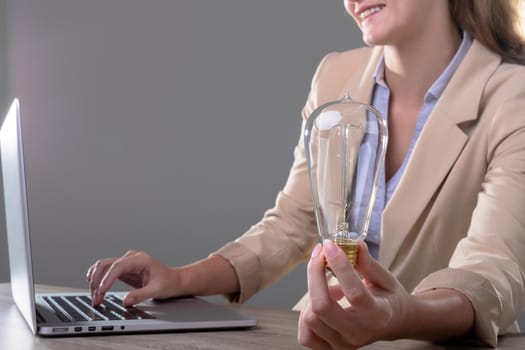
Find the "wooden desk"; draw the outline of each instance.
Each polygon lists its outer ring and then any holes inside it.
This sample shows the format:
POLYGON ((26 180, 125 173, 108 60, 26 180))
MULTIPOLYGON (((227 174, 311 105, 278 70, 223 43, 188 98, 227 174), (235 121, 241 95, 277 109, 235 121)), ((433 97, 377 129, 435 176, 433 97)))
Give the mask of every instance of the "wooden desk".
MULTIPOLYGON (((9 283, 0 283, 0 349, 34 350, 39 349, 57 350, 84 349, 126 350, 151 349, 184 349, 199 350, 208 349, 227 350, 246 349, 253 350, 262 349, 266 350, 283 349, 303 349, 297 342, 297 327, 298 313, 293 311, 257 308, 239 305, 234 307, 245 313, 253 315, 260 321, 257 328, 248 330, 201 332, 121 335, 54 338, 48 338, 33 336, 12 300, 9 283)), ((448 346, 436 345, 424 342, 408 340, 400 340, 392 342, 378 342, 363 348, 370 350, 381 350, 385 349, 402 350, 408 349, 415 350, 457 349, 465 350, 476 349, 472 347, 448 346)), ((525 334, 513 334, 501 338, 498 349, 525 349, 525 334)), ((68 291, 63 288, 54 288, 39 286, 37 290, 41 292, 58 291, 68 291)))

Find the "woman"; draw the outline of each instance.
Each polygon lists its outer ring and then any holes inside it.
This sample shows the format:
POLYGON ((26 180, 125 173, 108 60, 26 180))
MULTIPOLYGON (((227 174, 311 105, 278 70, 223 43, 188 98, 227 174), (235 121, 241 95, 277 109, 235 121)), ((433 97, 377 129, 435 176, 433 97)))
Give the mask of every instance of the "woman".
POLYGON ((383 216, 373 224, 366 245, 361 246, 356 272, 341 251, 329 242, 318 246, 302 138, 298 143, 289 179, 277 198, 275 207, 267 212, 262 220, 242 236, 201 261, 179 268, 168 268, 145 253, 132 251, 117 259, 102 259, 90 268, 88 276, 96 305, 117 277, 135 287, 125 299, 125 304, 133 304, 150 297, 161 298, 180 295, 225 294, 233 301, 242 302, 311 256, 308 268, 308 294, 300 303, 299 342, 314 349, 344 349, 356 347, 381 339, 412 338, 439 340, 474 336, 490 345, 496 345, 497 335, 511 329, 525 302, 525 215, 525 68, 524 41, 514 24, 519 23, 518 1, 468 0, 376 0, 345 1, 345 8, 361 28, 365 43, 375 47, 330 54, 321 63, 313 79, 311 92, 303 112, 303 121, 320 104, 341 98, 348 90, 359 101, 371 103, 386 116, 390 136, 385 164, 383 188, 375 210, 383 216), (337 278, 325 278, 324 259, 328 261, 337 278))
POLYGON ((363 278, 363 284, 342 253, 328 241, 324 246, 324 255, 341 284, 330 289, 325 283, 322 247, 315 246, 308 268, 310 302, 301 313, 299 337, 300 342, 313 348, 348 348, 365 344, 378 339, 415 338, 438 340, 475 335, 494 346, 498 330, 505 331, 523 307, 524 290, 523 285, 525 261, 521 253, 525 239, 525 220, 520 219, 525 202, 525 110, 524 67, 500 61, 525 62, 523 42, 511 24, 519 22, 517 2, 503 1, 388 1, 379 3, 367 1, 345 1, 346 9, 361 28, 365 43, 379 48, 366 51, 361 58, 357 52, 342 53, 326 59, 317 78, 318 91, 330 71, 341 71, 341 65, 365 60, 366 67, 346 84, 358 84, 357 89, 387 116, 390 138, 385 168, 387 188, 398 185, 383 214, 379 259, 393 274, 372 259, 363 245, 357 270, 363 278), (336 301, 343 297, 352 307, 340 306, 336 301), (375 75, 366 71, 376 67, 375 75), (403 178, 397 179, 401 167, 403 178))

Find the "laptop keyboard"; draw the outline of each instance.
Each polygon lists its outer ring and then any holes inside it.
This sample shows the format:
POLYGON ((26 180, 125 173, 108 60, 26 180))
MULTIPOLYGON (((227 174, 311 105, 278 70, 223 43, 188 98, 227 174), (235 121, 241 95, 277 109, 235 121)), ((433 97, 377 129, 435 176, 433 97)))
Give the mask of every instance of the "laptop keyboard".
POLYGON ((91 296, 45 296, 43 298, 56 313, 60 320, 64 322, 87 321, 129 320, 154 319, 155 317, 136 307, 126 307, 122 306, 122 300, 114 295, 109 295, 105 297, 104 302, 97 306, 91 306, 91 296))

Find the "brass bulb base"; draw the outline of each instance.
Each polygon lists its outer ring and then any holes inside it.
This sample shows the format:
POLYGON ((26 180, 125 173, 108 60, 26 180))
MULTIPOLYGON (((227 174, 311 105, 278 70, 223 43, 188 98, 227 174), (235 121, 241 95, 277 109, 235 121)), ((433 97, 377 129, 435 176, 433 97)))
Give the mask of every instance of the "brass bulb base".
POLYGON ((340 240, 336 240, 333 242, 337 245, 344 251, 352 265, 355 269, 357 263, 357 259, 359 243, 358 241, 350 240, 338 241, 340 240))
MULTIPOLYGON (((353 267, 355 268, 357 264, 358 249, 359 245, 359 241, 354 240, 342 239, 336 239, 332 241, 344 251, 353 267)), ((325 264, 328 269, 330 269, 325 257, 325 264)))

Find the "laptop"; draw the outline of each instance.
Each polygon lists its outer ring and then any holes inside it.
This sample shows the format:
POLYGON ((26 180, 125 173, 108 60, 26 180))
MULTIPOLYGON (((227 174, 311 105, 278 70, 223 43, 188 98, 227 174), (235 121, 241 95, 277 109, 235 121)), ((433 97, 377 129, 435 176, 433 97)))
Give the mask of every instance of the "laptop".
POLYGON ((33 333, 45 336, 60 336, 94 334, 109 334, 139 332, 211 330, 238 328, 249 328, 257 325, 257 320, 234 310, 225 305, 215 304, 199 298, 178 298, 161 301, 149 300, 132 307, 123 307, 122 302, 125 292, 109 293, 101 306, 91 307, 91 297, 89 293, 71 293, 35 294, 31 250, 24 165, 22 136, 19 101, 15 98, 0 130, 0 142, 2 173, 12 293, 15 303, 33 333))

